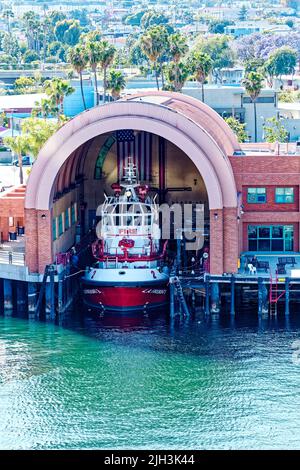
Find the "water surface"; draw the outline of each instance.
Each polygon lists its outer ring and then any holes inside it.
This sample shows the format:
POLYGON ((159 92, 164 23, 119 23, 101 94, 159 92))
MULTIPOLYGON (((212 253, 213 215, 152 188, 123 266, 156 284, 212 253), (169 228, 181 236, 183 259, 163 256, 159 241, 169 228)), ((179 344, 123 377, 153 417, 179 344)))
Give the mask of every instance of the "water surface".
POLYGON ((292 343, 300 338, 300 315, 295 312, 288 321, 284 318, 259 320, 254 312, 240 314, 233 322, 226 313, 205 321, 200 315, 189 322, 171 325, 164 314, 151 318, 114 318, 106 316, 102 319, 76 312, 62 326, 16 318, 0 318, 0 449, 92 449, 135 448, 158 449, 162 448, 201 449, 273 449, 300 448, 300 366, 292 362, 292 343))

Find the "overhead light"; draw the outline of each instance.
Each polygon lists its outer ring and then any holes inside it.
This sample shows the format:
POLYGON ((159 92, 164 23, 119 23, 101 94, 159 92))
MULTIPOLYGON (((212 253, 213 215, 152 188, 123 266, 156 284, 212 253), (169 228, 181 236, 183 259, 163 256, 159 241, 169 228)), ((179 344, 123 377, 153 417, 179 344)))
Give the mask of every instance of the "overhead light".
POLYGON ((214 220, 217 221, 218 219, 218 213, 214 213, 214 220))
POLYGON ((41 217, 44 221, 46 219, 46 215, 44 214, 42 214, 41 217))

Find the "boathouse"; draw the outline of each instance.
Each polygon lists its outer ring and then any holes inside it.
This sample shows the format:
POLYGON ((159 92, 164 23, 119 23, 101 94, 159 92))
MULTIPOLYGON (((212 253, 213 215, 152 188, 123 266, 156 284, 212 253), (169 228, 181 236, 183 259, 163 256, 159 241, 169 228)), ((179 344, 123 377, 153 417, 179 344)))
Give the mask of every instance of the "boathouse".
POLYGON ((95 222, 96 210, 106 194, 111 192, 111 185, 119 180, 122 170, 122 159, 134 155, 142 179, 159 192, 160 202, 173 203, 203 203, 205 210, 205 228, 210 255, 210 274, 219 276, 225 273, 236 273, 240 267, 242 254, 253 253, 265 255, 295 254, 299 253, 299 215, 300 157, 293 148, 283 145, 272 148, 265 144, 239 144, 234 134, 222 118, 208 106, 193 98, 178 93, 150 91, 142 93, 83 112, 68 122, 46 143, 33 166, 27 185, 24 203, 24 266, 23 281, 41 280, 46 266, 60 262, 62 255, 68 253, 74 245, 84 238, 95 222))

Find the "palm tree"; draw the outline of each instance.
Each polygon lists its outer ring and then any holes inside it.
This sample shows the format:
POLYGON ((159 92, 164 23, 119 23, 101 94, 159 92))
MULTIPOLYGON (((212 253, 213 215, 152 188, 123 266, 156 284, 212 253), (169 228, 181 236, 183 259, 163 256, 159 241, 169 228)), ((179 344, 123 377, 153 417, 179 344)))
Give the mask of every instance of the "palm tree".
POLYGON ((188 46, 186 37, 181 34, 181 33, 177 32, 175 33, 170 35, 169 38, 169 52, 172 58, 175 63, 178 63, 183 56, 188 52, 188 46))
POLYGON ((59 111, 59 108, 53 103, 52 99, 42 98, 40 102, 36 100, 35 104, 36 108, 33 109, 31 115, 32 117, 36 117, 40 116, 44 118, 45 119, 50 115, 58 115, 59 111))
POLYGON ((6 21, 7 23, 7 30, 10 35, 10 18, 13 18, 14 16, 14 14, 12 10, 11 9, 7 9, 3 11, 2 16, 6 21))
POLYGON ((120 96, 121 92, 125 89, 126 85, 126 80, 122 72, 114 70, 110 70, 107 80, 107 89, 111 91, 111 94, 115 101, 116 100, 120 98, 120 96))
POLYGON ((159 82, 158 80, 159 70, 162 70, 161 60, 168 47, 168 33, 165 27, 160 25, 161 26, 155 26, 150 28, 142 35, 141 40, 141 47, 143 52, 147 57, 152 64, 155 72, 157 90, 159 90, 159 82))
POLYGON ((102 56, 102 49, 101 44, 102 43, 98 42, 89 41, 86 45, 86 50, 88 58, 88 60, 94 75, 94 90, 96 97, 96 103, 98 106, 99 102, 98 90, 97 77, 97 67, 101 60, 102 56))
POLYGON ((60 122, 61 114, 63 114, 63 101, 65 96, 68 96, 76 90, 71 86, 70 87, 69 82, 58 78, 53 78, 55 79, 44 81, 44 91, 49 97, 52 107, 52 111, 56 106, 57 110, 57 117, 60 122))
POLYGON ((252 71, 248 74, 242 82, 242 83, 254 106, 254 116, 255 142, 257 142, 257 114, 256 103, 264 84, 264 77, 260 73, 252 71))
POLYGON ((177 92, 181 92, 185 82, 189 76, 190 72, 189 68, 186 63, 182 62, 177 62, 173 61, 175 62, 171 62, 167 68, 167 78, 170 85, 170 89, 173 91, 177 92))
POLYGON ((85 48, 82 46, 78 45, 73 48, 70 48, 69 52, 68 53, 68 60, 71 64, 73 68, 77 73, 79 75, 80 79, 81 94, 84 108, 86 111, 86 105, 84 96, 83 87, 82 73, 86 67, 86 66, 88 62, 88 57, 85 48))
POLYGON ((204 83, 207 78, 207 77, 212 69, 212 61, 209 55, 205 53, 195 51, 192 55, 191 60, 191 69, 196 78, 197 81, 201 84, 202 92, 202 102, 205 102, 204 95, 204 83))
POLYGON ((107 41, 106 40, 102 40, 100 44, 101 46, 101 57, 99 62, 101 66, 103 73, 103 103, 104 105, 106 100, 107 78, 107 72, 108 68, 111 64, 112 63, 116 52, 116 48, 107 41))
POLYGON ((18 157, 19 173, 20 184, 23 184, 24 180, 23 173, 23 166, 22 157, 28 150, 29 144, 28 146, 28 141, 27 137, 23 135, 18 135, 20 136, 12 137, 7 137, 2 140, 4 140, 4 144, 8 146, 17 156, 18 157))

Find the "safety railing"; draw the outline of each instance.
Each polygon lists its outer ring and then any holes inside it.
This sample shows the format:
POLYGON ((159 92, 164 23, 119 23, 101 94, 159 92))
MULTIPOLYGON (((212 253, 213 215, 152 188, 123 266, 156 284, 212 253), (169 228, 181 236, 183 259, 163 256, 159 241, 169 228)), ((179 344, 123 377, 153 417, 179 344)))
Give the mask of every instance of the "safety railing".
POLYGON ((21 266, 25 266, 25 253, 20 252, 16 252, 0 250, 0 264, 4 264, 21 266))

